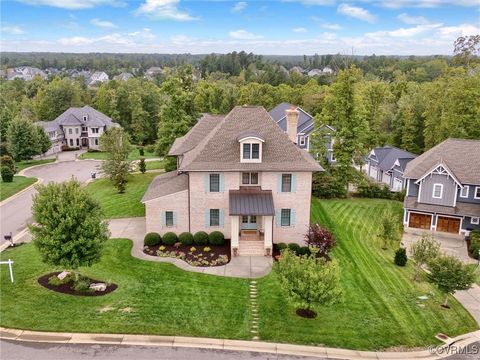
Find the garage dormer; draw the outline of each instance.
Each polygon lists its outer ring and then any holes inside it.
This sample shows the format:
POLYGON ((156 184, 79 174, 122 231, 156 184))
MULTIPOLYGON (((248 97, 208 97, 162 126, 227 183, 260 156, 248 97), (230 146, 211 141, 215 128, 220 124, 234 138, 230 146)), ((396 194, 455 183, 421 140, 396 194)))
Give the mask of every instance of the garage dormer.
POLYGON ((263 144, 265 140, 262 136, 255 132, 245 132, 238 136, 237 139, 240 145, 240 163, 262 163, 262 150, 263 144))

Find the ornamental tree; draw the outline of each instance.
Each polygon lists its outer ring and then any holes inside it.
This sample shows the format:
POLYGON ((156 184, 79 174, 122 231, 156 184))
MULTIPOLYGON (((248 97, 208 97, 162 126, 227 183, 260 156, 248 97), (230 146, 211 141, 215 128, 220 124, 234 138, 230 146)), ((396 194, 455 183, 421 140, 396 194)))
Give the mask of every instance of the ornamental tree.
POLYGON ((37 186, 38 193, 34 196, 32 208, 35 224, 29 226, 32 234, 34 244, 38 249, 45 263, 56 266, 61 266, 66 269, 72 269, 78 278, 77 268, 91 265, 99 261, 101 257, 104 243, 109 237, 108 224, 104 219, 103 212, 98 202, 92 198, 78 182, 74 179, 63 183, 53 183, 37 186))
POLYGON ((445 300, 442 306, 448 307, 448 295, 454 293, 459 290, 466 290, 470 288, 475 280, 474 270, 461 262, 460 260, 452 256, 444 255, 440 255, 429 263, 429 280, 439 288, 439 290, 445 294, 445 300))
POLYGON ((388 246, 388 243, 393 243, 399 239, 400 231, 399 223, 397 218, 389 208, 385 212, 380 224, 379 231, 379 235, 383 242, 383 249, 386 250, 388 246))
POLYGON ((127 135, 122 128, 115 127, 108 130, 100 137, 100 144, 101 150, 107 153, 107 159, 102 164, 101 169, 111 181, 117 189, 119 193, 124 193, 128 179, 128 176, 131 170, 130 163, 128 157, 132 148, 127 135))
POLYGON ((426 233, 424 233, 419 241, 413 243, 410 247, 411 257, 415 261, 416 265, 416 272, 414 278, 415 281, 418 281, 420 276, 422 266, 427 264, 438 256, 440 252, 440 244, 433 239, 433 236, 426 233))
POLYGON ((285 249, 279 261, 275 263, 273 268, 279 280, 281 288, 285 291, 287 298, 300 310, 316 313, 311 309, 321 305, 330 305, 339 301, 342 291, 339 285, 339 268, 337 263, 333 261, 328 261, 323 258, 317 258, 314 249, 313 254, 306 256, 297 256, 290 249, 285 249))
POLYGON ((309 247, 314 247, 318 249, 318 253, 321 257, 325 255, 337 244, 332 234, 328 228, 320 226, 317 222, 314 224, 310 225, 307 233, 305 236, 306 242, 309 247))

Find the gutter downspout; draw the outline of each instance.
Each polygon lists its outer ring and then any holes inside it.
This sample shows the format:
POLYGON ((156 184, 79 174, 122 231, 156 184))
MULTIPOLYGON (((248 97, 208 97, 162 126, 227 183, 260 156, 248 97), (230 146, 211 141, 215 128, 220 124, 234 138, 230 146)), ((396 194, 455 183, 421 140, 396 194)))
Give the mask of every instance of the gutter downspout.
POLYGON ((190 212, 191 214, 190 203, 190 195, 191 197, 190 190, 190 180, 189 173, 187 173, 188 179, 188 229, 191 234, 191 217, 190 212))

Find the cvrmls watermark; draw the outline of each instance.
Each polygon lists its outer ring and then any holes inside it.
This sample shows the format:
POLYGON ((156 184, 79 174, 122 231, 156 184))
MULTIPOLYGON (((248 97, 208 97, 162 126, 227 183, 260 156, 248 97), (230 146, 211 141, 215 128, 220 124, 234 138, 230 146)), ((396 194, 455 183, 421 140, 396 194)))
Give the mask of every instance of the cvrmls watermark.
POLYGON ((451 345, 447 345, 437 346, 431 345, 428 349, 430 353, 440 355, 455 355, 459 354, 466 355, 476 355, 480 354, 480 345, 474 344, 468 347, 466 346, 462 346, 453 344, 451 345))

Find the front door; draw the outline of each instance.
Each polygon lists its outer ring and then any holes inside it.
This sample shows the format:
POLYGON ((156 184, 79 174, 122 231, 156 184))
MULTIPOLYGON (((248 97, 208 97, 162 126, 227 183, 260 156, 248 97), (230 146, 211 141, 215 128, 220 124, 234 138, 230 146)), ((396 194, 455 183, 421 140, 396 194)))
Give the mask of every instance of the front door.
POLYGON ((460 225, 460 219, 440 216, 438 218, 438 223, 436 229, 438 231, 452 233, 458 234, 459 233, 460 225))
POLYGON ((242 216, 241 226, 241 230, 256 230, 257 228, 257 217, 253 215, 251 216, 244 216, 246 215, 242 216))

